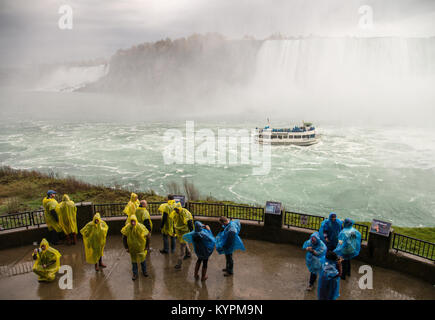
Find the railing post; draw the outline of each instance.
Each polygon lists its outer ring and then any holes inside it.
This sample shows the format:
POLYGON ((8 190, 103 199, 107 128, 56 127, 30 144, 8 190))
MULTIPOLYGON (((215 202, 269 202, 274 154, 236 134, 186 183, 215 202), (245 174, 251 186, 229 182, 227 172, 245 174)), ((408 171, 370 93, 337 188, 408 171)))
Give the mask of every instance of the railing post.
POLYGON ((32 212, 30 213, 31 221, 31 225, 33 226, 37 225, 35 223, 34 215, 34 212, 32 212))
POLYGON ((368 250, 370 259, 372 259, 382 264, 386 262, 390 249, 394 231, 392 228, 388 236, 384 236, 370 231, 370 235, 368 238, 368 250))
POLYGON ((85 226, 88 222, 92 220, 94 213, 93 207, 93 203, 91 202, 82 202, 76 204, 77 210, 77 226, 78 230, 79 230, 85 226))
POLYGON ((274 242, 279 242, 282 227, 282 223, 283 215, 284 211, 281 206, 280 203, 270 202, 273 204, 278 204, 280 205, 268 205, 269 202, 267 202, 264 211, 264 220, 263 233, 262 231, 263 236, 262 240, 274 242))
POLYGON ((264 226, 264 227, 269 228, 276 229, 276 228, 280 229, 282 228, 283 218, 283 209, 282 211, 281 209, 280 214, 269 214, 265 213, 264 226))

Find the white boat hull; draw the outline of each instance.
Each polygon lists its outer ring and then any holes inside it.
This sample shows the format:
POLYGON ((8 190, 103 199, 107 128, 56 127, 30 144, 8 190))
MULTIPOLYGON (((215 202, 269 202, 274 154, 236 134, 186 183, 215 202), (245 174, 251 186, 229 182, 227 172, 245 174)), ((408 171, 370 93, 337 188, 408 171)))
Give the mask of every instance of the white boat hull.
POLYGON ((280 145, 285 145, 308 146, 313 145, 319 142, 319 136, 311 123, 303 122, 303 126, 299 127, 295 126, 293 129, 289 128, 271 128, 268 126, 263 129, 258 129, 257 127, 257 132, 255 136, 257 143, 261 144, 280 145))
POLYGON ((271 139, 258 139, 258 144, 263 144, 267 143, 273 145, 289 145, 304 146, 308 146, 313 145, 319 142, 319 139, 308 139, 299 141, 295 141, 295 139, 289 140, 279 139, 277 142, 277 139, 269 140, 271 139))

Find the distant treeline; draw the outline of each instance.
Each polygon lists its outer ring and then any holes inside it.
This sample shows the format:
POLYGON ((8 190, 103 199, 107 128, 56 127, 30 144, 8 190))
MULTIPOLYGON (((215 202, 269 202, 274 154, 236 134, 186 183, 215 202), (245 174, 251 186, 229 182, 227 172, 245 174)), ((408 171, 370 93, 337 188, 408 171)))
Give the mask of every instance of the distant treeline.
POLYGON ((120 50, 110 59, 108 75, 97 82, 87 87, 86 91, 95 91, 128 94, 143 97, 150 101, 170 101, 187 102, 204 96, 210 98, 236 86, 246 84, 252 77, 255 70, 256 55, 262 42, 251 38, 247 38, 239 40, 227 40, 222 35, 211 33, 204 35, 195 34, 189 37, 173 40, 169 38, 152 43, 144 43, 125 50, 120 50))

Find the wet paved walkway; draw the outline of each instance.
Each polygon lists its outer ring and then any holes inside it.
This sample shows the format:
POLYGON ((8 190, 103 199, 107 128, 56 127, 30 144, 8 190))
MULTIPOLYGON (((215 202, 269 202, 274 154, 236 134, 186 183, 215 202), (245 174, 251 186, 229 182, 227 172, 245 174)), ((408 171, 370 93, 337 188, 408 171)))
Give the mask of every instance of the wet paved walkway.
MULTIPOLYGON (((185 260, 181 271, 175 271, 176 255, 161 255, 158 250, 161 246, 161 236, 157 234, 152 237, 151 250, 147 258, 148 272, 150 276, 146 278, 141 275, 136 281, 131 281, 131 265, 129 255, 123 248, 120 236, 110 236, 106 246, 104 262, 108 267, 103 271, 95 272, 94 266, 85 263, 83 245, 81 241, 75 246, 60 245, 55 247, 62 253, 61 265, 70 265, 73 269, 73 290, 61 290, 58 285, 59 274, 53 283, 39 283, 35 274, 31 273, 31 253, 34 247, 30 246, 0 251, 0 299, 316 299, 316 290, 309 292, 305 291, 309 276, 305 263, 303 250, 293 245, 277 244, 262 241, 244 240, 247 252, 237 251, 234 256, 235 264, 235 276, 227 278, 223 276, 221 270, 225 265, 225 257, 214 252, 209 261, 208 273, 209 279, 203 283, 194 279, 193 274, 196 257, 185 260)), ((341 282, 340 299, 435 299, 435 287, 428 283, 410 276, 378 267, 373 267, 374 289, 360 290, 358 284, 358 268, 364 263, 357 261, 353 261, 351 278, 341 282)))

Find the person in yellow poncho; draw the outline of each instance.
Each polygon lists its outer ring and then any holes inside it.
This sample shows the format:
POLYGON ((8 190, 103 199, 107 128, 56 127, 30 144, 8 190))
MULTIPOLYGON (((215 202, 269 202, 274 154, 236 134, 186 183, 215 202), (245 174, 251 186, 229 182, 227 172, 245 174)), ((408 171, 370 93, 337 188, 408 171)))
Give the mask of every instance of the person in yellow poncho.
POLYGON ((66 236, 66 240, 68 245, 73 244, 75 245, 77 241, 77 220, 76 222, 77 209, 74 202, 70 200, 69 196, 66 194, 64 194, 61 203, 57 204, 56 210, 59 220, 59 224, 66 236))
MULTIPOLYGON (((151 234, 152 230, 152 221, 149 213, 147 209, 147 201, 145 200, 141 200, 139 206, 136 210, 135 214, 138 220, 138 222, 142 223, 147 229, 151 234)), ((129 216, 126 221, 126 224, 128 224, 130 220, 129 216)))
POLYGON ((33 251, 32 257, 35 261, 32 269, 35 274, 38 275, 38 281, 43 282, 50 282, 54 280, 58 271, 60 267, 60 259, 61 255, 58 250, 51 247, 45 237, 40 244, 40 248, 33 251))
POLYGON ((161 227, 161 231, 163 239, 163 249, 159 251, 163 254, 169 254, 169 249, 168 236, 171 240, 171 253, 175 253, 176 243, 175 232, 174 232, 172 219, 170 215, 175 207, 181 207, 181 204, 179 202, 175 202, 173 195, 168 195, 168 199, 167 203, 162 203, 158 209, 162 214, 161 227))
POLYGON ((123 213, 127 215, 127 217, 128 217, 135 214, 137 206, 138 208, 140 204, 138 199, 138 195, 134 193, 131 193, 131 197, 130 200, 126 206, 123 211, 123 213))
POLYGON ((92 221, 87 223, 80 231, 83 237, 84 244, 85 250, 86 262, 95 265, 95 270, 98 271, 102 268, 106 268, 106 265, 103 264, 102 257, 104 253, 104 249, 106 242, 106 238, 108 230, 108 226, 105 221, 102 220, 99 213, 96 213, 94 216, 92 221))
POLYGON ((138 263, 142 264, 141 265, 143 276, 147 277, 148 276, 146 268, 146 256, 149 249, 150 241, 150 234, 147 229, 143 224, 139 223, 135 215, 131 215, 129 223, 121 229, 122 237, 124 246, 130 254, 131 258, 133 275, 132 280, 136 280, 138 276, 138 263))
POLYGON ((56 211, 56 208, 58 204, 57 200, 55 198, 56 191, 52 190, 48 190, 47 195, 43 200, 42 203, 44 210, 45 221, 49 232, 49 238, 51 242, 55 245, 57 245, 59 240, 59 234, 63 231, 59 224, 59 220, 58 215, 56 211))
POLYGON ((186 259, 191 257, 190 249, 187 243, 183 238, 183 234, 184 235, 192 231, 193 231, 193 217, 191 213, 187 209, 180 207, 175 207, 171 214, 171 217, 173 221, 176 236, 180 244, 180 252, 178 262, 175 267, 176 269, 180 269, 182 264, 183 259, 186 259))

